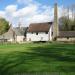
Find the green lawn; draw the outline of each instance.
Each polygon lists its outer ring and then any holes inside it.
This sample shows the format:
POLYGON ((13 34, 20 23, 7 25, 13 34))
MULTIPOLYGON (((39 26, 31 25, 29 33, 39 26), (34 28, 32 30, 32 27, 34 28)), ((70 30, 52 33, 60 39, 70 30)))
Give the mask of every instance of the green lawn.
POLYGON ((75 44, 70 44, 54 43, 56 44, 52 43, 32 43, 28 44, 3 44, 5 45, 0 44, 0 75, 5 74, 5 75, 9 73, 20 73, 24 72, 22 73, 27 72, 75 72, 75 44))

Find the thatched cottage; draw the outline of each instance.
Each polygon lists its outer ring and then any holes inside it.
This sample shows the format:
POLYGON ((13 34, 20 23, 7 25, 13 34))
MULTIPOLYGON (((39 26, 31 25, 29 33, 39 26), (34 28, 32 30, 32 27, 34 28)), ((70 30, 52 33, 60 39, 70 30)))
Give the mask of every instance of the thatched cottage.
POLYGON ((30 24, 28 29, 27 32, 27 36, 26 37, 27 41, 49 41, 50 40, 51 42, 52 38, 52 24, 54 23, 50 22, 45 22, 47 23, 36 23, 30 24))

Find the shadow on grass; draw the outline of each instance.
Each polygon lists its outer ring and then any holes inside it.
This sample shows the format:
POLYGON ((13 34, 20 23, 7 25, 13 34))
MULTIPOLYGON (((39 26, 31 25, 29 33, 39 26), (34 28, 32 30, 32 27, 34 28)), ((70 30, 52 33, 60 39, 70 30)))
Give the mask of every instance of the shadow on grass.
POLYGON ((32 47, 30 48, 31 52, 20 52, 16 51, 16 52, 9 53, 3 56, 0 61, 0 75, 11 73, 15 73, 19 72, 17 73, 28 72, 54 72, 52 71, 59 72, 59 71, 66 72, 75 72, 75 64, 72 65, 72 63, 75 63, 75 54, 74 56, 75 52, 75 49, 72 49, 72 51, 70 47, 70 49, 66 47, 62 47, 58 46, 57 48, 57 46, 53 47, 50 47, 49 45, 45 47, 41 46, 43 47, 38 46, 40 47, 32 47), (68 64, 70 65, 67 65, 68 64))

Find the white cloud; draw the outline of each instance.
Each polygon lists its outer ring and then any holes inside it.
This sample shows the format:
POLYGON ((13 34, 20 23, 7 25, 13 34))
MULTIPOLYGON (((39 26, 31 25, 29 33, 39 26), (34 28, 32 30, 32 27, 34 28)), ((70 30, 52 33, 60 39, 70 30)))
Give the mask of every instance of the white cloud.
POLYGON ((37 14, 39 15, 33 15, 35 16, 31 17, 30 22, 33 23, 46 22, 50 21, 49 18, 50 20, 49 16, 41 14, 42 15, 37 14))
POLYGON ((6 12, 12 13, 16 11, 17 9, 17 5, 8 5, 5 9, 6 12))
MULTIPOLYGON (((30 23, 34 23, 37 22, 35 23, 42 22, 48 22, 53 20, 54 16, 54 8, 49 6, 40 4, 41 3, 33 2, 33 0, 17 0, 19 4, 20 2, 23 3, 21 2, 26 3, 29 5, 25 5, 25 7, 18 9, 18 5, 8 5, 5 9, 5 11, 0 11, 0 14, 2 14, 7 17, 5 18, 9 21, 11 22, 9 23, 13 23, 15 27, 16 25, 17 27, 17 25, 21 18, 21 22, 24 26, 28 26, 30 23)), ((62 9, 60 6, 58 10, 59 14, 59 18, 61 15, 62 9)))
POLYGON ((41 11, 38 9, 35 11, 31 13, 31 11, 28 15, 28 16, 23 17, 22 20, 21 20, 23 25, 27 26, 31 23, 36 23, 45 22, 49 22, 53 20, 53 15, 54 13, 53 8, 47 7, 49 8, 47 8, 42 11, 41 11))
MULTIPOLYGON (((20 17, 22 20, 21 20, 23 24, 25 24, 25 26, 29 25, 30 23, 34 23, 34 22, 47 22, 47 21, 50 21, 51 19, 53 19, 53 8, 50 8, 49 6, 46 6, 46 5, 42 5, 39 3, 33 1, 33 0, 17 0, 19 3, 22 3, 23 2, 23 3, 27 3, 29 5, 25 6, 26 7, 20 8, 20 9, 17 9, 18 7, 17 5, 9 5, 6 7, 4 12, 6 14, 6 19, 11 22, 14 23, 14 22, 19 22, 20 17), (15 19, 17 20, 15 21, 15 19)), ((16 23, 15 24, 16 24, 16 23)), ((18 23, 17 23, 18 24, 18 23)), ((15 26, 16 26, 16 25, 15 26)))
POLYGON ((13 17, 23 17, 29 15, 33 13, 33 14, 37 11, 38 7, 35 5, 30 5, 25 7, 21 9, 20 9, 17 11, 13 13, 13 17))
POLYGON ((37 5, 31 5, 33 4, 29 5, 21 9, 20 9, 13 13, 13 17, 16 18, 18 18, 18 22, 20 18, 23 20, 21 20, 24 25, 25 23, 25 27, 26 26, 31 23, 40 22, 48 22, 52 20, 53 18, 53 8, 49 7, 50 6, 45 6, 44 4, 43 8, 41 4, 41 9, 40 11, 40 6, 36 4, 37 5))
POLYGON ((44 22, 48 22, 52 20, 53 20, 53 15, 54 13, 53 8, 47 7, 45 7, 47 8, 39 13, 40 9, 38 12, 36 10, 37 13, 30 17, 29 17, 28 21, 31 23, 35 23, 44 22))
POLYGON ((4 11, 0 11, 0 17, 5 17, 5 12, 4 11))

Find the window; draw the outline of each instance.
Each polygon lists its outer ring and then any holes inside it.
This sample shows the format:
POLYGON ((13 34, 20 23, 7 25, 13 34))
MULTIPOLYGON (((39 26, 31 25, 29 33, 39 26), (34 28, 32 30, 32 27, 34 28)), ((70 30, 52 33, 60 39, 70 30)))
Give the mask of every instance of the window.
POLYGON ((66 38, 69 39, 69 37, 66 38))
POLYGON ((47 34, 48 34, 48 32, 44 32, 47 34))
POLYGON ((35 34, 38 35, 38 33, 35 34))
POLYGON ((32 33, 33 35, 33 32, 32 33))
POLYGON ((51 36, 53 36, 53 32, 52 31, 51 36))
POLYGON ((31 34, 31 32, 27 33, 30 34, 31 34))

